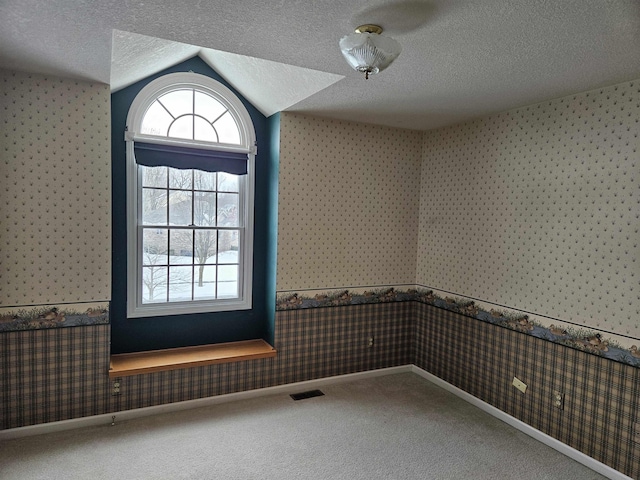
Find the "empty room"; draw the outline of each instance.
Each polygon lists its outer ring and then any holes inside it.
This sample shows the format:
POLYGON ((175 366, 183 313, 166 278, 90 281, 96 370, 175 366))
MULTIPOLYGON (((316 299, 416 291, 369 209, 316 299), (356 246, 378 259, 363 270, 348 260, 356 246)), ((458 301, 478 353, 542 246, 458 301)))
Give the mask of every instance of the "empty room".
POLYGON ((634 0, 498 1, 402 0, 380 1, 263 2, 6 0, 0 3, 0 145, 1 159, 0 302, 0 478, 279 479, 295 478, 404 479, 512 478, 553 479, 640 478, 640 4, 634 0))

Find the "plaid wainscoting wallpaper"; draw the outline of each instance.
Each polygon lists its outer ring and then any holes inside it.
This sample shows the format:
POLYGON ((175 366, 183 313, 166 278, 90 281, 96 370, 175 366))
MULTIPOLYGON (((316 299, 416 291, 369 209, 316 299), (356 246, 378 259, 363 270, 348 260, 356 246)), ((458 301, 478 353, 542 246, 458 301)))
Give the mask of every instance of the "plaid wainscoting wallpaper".
POLYGON ((591 354, 425 304, 416 304, 416 365, 543 432, 600 461, 634 478, 640 478, 640 445, 632 440, 633 423, 640 420, 640 369, 591 354), (511 385, 514 375, 528 385, 527 394, 522 394, 511 385), (564 408, 561 410, 553 406, 554 392, 564 393, 564 408))
POLYGON ((635 367, 416 301, 284 310, 276 312, 276 358, 202 367, 121 378, 121 396, 112 396, 107 372, 109 360, 109 325, 100 325, 0 333, 1 428, 5 429, 223 394, 331 376, 413 363, 541 431, 634 478, 640 478, 640 445, 632 441, 632 424, 640 419, 640 368, 635 367), (514 375, 529 385, 525 396, 510 385, 514 375), (553 408, 553 391, 564 393, 564 410, 553 408), (369 337, 374 338, 374 346, 368 347, 369 337))
POLYGON ((104 325, 8 332, 0 333, 0 395, 2 421, 0 428, 5 429, 193 399, 331 376, 412 363, 413 350, 410 346, 414 335, 414 302, 400 302, 381 305, 362 305, 277 312, 275 346, 278 351, 276 358, 225 364, 126 377, 121 378, 121 395, 111 396, 109 374, 109 325, 104 325), (368 347, 368 337, 374 337, 374 346, 368 347))
POLYGON ((274 346, 279 353, 275 358, 215 365, 185 370, 179 370, 121 378, 122 395, 116 397, 111 411, 124 410, 237 392, 320 378, 412 363, 412 350, 406 348, 414 335, 414 303, 387 304, 382 308, 378 305, 367 305, 301 310, 280 311, 276 313, 276 334, 274 346), (374 336, 374 347, 367 347, 367 338, 374 336))
POLYGON ((5 429, 100 414, 110 411, 112 407, 108 381, 110 324, 88 326, 4 332, 0 334, 0 402, 1 428, 5 429))

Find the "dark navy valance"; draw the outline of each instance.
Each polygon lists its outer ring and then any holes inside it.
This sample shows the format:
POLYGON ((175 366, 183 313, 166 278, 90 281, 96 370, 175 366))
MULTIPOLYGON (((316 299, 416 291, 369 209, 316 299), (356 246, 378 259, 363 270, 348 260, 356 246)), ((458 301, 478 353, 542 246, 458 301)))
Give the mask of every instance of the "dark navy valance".
POLYGON ((160 166, 166 166, 181 169, 196 169, 209 172, 216 172, 220 171, 238 175, 247 174, 248 154, 242 153, 200 149, 171 145, 166 145, 134 142, 136 164, 153 167, 160 166))

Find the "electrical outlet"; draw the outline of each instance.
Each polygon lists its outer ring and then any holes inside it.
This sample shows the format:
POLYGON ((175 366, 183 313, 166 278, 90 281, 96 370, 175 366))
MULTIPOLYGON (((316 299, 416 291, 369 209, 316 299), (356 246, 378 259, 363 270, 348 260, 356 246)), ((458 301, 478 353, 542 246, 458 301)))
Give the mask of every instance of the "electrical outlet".
POLYGON ((369 337, 368 339, 367 348, 368 346, 370 348, 374 346, 374 337, 369 337))
POLYGON ((558 391, 554 391, 553 394, 553 406, 559 409, 562 410, 564 409, 564 394, 558 391))
POLYGON ((640 444, 640 422, 637 422, 633 424, 632 437, 633 441, 638 444, 640 444))
POLYGON ((523 393, 525 393, 527 388, 527 385, 516 377, 514 376, 512 384, 514 387, 523 393))
POLYGON ((112 396, 115 396, 120 395, 120 387, 121 385, 119 381, 114 381, 112 385, 112 396))

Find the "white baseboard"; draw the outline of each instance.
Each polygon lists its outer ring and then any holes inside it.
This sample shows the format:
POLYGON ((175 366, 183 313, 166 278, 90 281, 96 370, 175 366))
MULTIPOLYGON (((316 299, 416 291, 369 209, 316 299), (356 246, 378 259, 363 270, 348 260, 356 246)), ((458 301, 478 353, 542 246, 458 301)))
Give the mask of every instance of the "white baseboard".
POLYGON ((634 480, 629 477, 517 419, 430 373, 414 365, 386 368, 330 377, 240 392, 129 410, 11 429, 0 430, 0 441, 93 426, 102 426, 111 424, 115 415, 115 423, 147 416, 184 410, 277 394, 288 394, 321 387, 325 385, 354 381, 366 378, 409 372, 414 373, 448 391, 537 440, 608 478, 614 480, 634 480))
POLYGON ((414 365, 410 365, 411 371, 431 382, 452 393, 511 426, 572 459, 580 463, 606 477, 613 480, 633 480, 633 479, 556 439, 515 418, 457 387, 426 371, 414 365))
POLYGON ((406 372, 411 372, 412 365, 386 368, 336 376, 239 392, 154 406, 121 411, 73 419, 15 428, 0 430, 0 441, 56 432, 92 426, 102 426, 111 424, 114 418, 116 423, 137 418, 218 404, 276 394, 289 394, 317 388, 325 385, 353 381, 361 379, 406 372))

